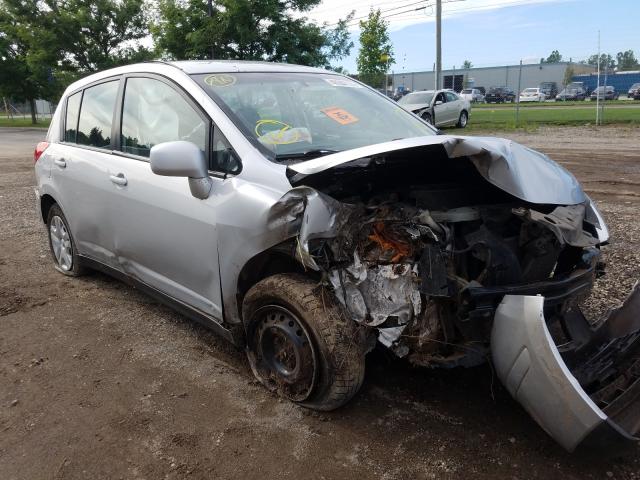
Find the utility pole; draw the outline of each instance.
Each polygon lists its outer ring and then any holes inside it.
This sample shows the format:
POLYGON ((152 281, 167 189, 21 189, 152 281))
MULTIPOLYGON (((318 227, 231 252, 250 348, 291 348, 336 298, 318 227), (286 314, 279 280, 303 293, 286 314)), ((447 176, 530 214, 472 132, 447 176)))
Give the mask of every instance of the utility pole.
POLYGON ((522 60, 521 58, 519 65, 518 87, 516 94, 517 95, 516 108, 516 127, 520 126, 519 125, 519 120, 520 98, 521 82, 522 72, 522 60))
MULTIPOLYGON (((207 0, 208 15, 209 19, 213 17, 213 1, 211 0, 207 0)), ((214 46, 212 43, 211 48, 210 55, 210 59, 214 60, 214 46)))
POLYGON ((436 62, 435 73, 436 79, 435 84, 436 90, 440 90, 442 86, 441 73, 442 63, 441 38, 442 30, 441 26, 442 16, 442 0, 436 0, 436 62))
POLYGON ((601 61, 600 44, 600 29, 598 32, 598 60, 597 67, 598 65, 597 77, 596 100, 596 125, 600 125, 600 118, 599 97, 599 91, 598 89, 600 85, 600 65, 601 61))

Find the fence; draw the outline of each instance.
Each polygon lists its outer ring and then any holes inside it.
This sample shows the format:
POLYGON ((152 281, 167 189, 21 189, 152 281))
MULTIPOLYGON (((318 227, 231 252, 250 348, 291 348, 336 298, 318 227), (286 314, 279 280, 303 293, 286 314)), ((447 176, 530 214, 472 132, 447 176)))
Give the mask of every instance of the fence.
MULTIPOLYGON (((31 108, 28 102, 16 102, 6 98, 2 98, 0 102, 0 116, 10 120, 15 119, 26 119, 31 118, 31 108)), ((45 100, 35 100, 36 116, 39 119, 51 118, 55 110, 56 106, 45 100)))

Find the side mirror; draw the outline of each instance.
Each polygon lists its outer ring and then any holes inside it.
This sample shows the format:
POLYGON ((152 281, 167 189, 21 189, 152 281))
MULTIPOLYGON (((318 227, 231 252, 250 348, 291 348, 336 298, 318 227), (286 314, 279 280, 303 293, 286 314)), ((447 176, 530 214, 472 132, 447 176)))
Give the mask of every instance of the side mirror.
POLYGON ((208 170, 205 157, 202 151, 194 143, 183 141, 173 141, 159 144, 152 147, 150 151, 150 163, 151 169, 155 174, 165 176, 188 177, 191 194, 195 197, 201 199, 205 199, 209 196, 212 186, 212 181, 208 175, 208 170))
POLYGON ((441 100, 436 100, 435 103, 436 106, 439 105, 443 104, 443 101, 441 100))

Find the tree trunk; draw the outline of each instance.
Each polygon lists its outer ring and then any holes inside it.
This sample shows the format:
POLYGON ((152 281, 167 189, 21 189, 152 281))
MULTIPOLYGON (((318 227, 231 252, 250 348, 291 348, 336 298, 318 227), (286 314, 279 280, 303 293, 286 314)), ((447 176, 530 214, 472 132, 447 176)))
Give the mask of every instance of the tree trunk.
POLYGON ((31 98, 32 99, 29 99, 30 108, 31 112, 31 116, 32 124, 36 124, 37 122, 36 109, 36 104, 35 99, 31 98))

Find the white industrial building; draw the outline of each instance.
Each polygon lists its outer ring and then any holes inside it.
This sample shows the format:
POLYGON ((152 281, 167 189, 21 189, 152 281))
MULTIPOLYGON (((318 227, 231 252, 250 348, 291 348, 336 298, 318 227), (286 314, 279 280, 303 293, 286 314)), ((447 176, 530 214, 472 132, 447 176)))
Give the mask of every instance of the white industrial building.
MULTIPOLYGON (((520 84, 521 88, 536 87, 542 82, 556 82, 559 89, 562 87, 567 69, 571 67, 574 75, 591 73, 597 70, 593 66, 569 62, 549 63, 518 65, 511 65, 492 67, 485 67, 465 69, 442 70, 442 82, 443 88, 452 88, 459 92, 462 88, 484 87, 488 90, 491 86, 506 86, 516 91, 518 87, 520 68, 522 68, 520 84)), ((399 87, 403 87, 411 91, 434 89, 435 85, 435 71, 422 71, 421 72, 399 73, 393 73, 391 77, 394 91, 399 87)))

